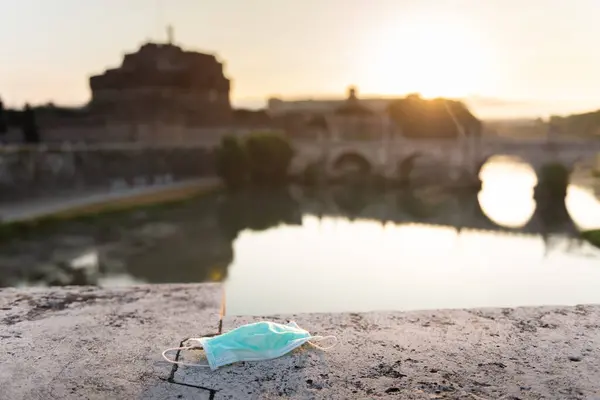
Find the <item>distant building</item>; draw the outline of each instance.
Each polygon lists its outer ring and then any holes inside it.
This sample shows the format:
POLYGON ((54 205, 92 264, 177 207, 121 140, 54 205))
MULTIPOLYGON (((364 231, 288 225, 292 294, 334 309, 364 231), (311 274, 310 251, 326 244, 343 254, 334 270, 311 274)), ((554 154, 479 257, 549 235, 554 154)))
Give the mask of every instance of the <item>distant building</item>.
POLYGON ((457 138, 463 135, 471 136, 480 136, 482 128, 481 123, 461 101, 440 98, 434 99, 424 99, 415 93, 402 98, 388 99, 358 98, 355 87, 350 87, 346 100, 313 100, 285 101, 278 99, 269 99, 268 112, 276 120, 285 122, 284 128, 290 135, 300 138, 328 137, 334 140, 347 140, 376 139, 385 137, 402 136, 416 139, 427 138, 457 138))
POLYGON ((348 98, 342 103, 331 113, 326 117, 331 137, 335 140, 350 140, 373 139, 380 138, 388 132, 389 127, 388 118, 385 112, 377 112, 373 109, 366 106, 363 101, 358 99, 356 88, 350 87, 348 90, 348 98))
POLYGON ((146 43, 136 53, 126 54, 120 67, 107 70, 100 75, 92 76, 89 80, 92 96, 89 110, 91 114, 104 116, 111 121, 119 120, 139 123, 157 121, 194 126, 216 126, 230 124, 232 117, 232 110, 230 102, 230 80, 225 77, 222 63, 213 55, 183 50, 179 47, 172 44, 146 43))
MULTIPOLYGON (((173 30, 168 29, 169 43, 145 43, 135 52, 124 55, 121 65, 89 78, 91 97, 89 102, 78 107, 60 107, 51 103, 33 107, 44 141, 50 143, 120 143, 125 142, 170 143, 217 142, 226 134, 244 135, 254 130, 273 130, 273 120, 265 110, 233 110, 230 101, 230 80, 225 76, 223 63, 214 55, 185 50, 173 44, 173 30)), ((2 142, 17 143, 23 141, 20 129, 21 110, 6 110, 4 117, 8 131, 2 135, 2 142)))
POLYGON ((329 138, 335 141, 340 140, 352 140, 375 139, 381 138, 383 134, 391 133, 392 126, 386 110, 394 99, 366 99, 358 98, 356 87, 349 87, 346 99, 332 100, 309 100, 287 101, 271 98, 268 102, 268 112, 276 121, 283 121, 283 128, 292 136, 299 138, 329 138))
MULTIPOLYGON (((346 103, 347 99, 340 98, 336 99, 312 99, 290 100, 285 100, 278 98, 269 98, 267 108, 270 115, 275 116, 279 116, 292 113, 316 114, 333 112, 338 108, 342 106, 346 103)), ((376 113, 384 113, 391 102, 397 99, 393 98, 360 98, 361 105, 376 113)))
POLYGON ((463 102, 444 98, 424 99, 417 94, 412 94, 403 99, 397 100, 391 103, 387 111, 391 120, 402 136, 414 139, 456 139, 465 136, 481 137, 482 125, 481 121, 474 116, 463 102))

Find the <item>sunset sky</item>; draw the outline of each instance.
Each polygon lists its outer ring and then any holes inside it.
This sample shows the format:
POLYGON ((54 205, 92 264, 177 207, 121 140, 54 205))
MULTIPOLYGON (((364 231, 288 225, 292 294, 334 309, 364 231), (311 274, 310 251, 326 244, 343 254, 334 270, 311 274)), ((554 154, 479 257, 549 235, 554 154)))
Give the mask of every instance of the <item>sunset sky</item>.
POLYGON ((358 86, 361 95, 400 95, 417 91, 426 96, 467 97, 475 111, 483 116, 538 115, 600 108, 600 54, 597 43, 600 36, 600 0, 212 0, 0 0, 0 95, 10 106, 19 106, 28 101, 35 103, 53 101, 58 104, 77 104, 89 100, 88 76, 119 65, 124 52, 134 52, 144 40, 166 41, 165 26, 174 25, 176 42, 187 48, 216 53, 226 64, 226 73, 233 81, 232 98, 237 105, 257 105, 268 96, 277 95, 285 98, 342 96, 350 83, 358 86))

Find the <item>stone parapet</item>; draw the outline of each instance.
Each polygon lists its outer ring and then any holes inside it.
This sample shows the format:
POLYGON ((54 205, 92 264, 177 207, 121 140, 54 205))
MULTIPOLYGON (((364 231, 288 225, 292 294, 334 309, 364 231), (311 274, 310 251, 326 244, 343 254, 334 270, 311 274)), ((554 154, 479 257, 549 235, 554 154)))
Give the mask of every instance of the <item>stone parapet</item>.
MULTIPOLYGON (((160 357, 163 349, 178 346, 184 338, 218 333, 222 294, 218 284, 140 286, 120 289, 77 288, 0 290, 0 337, 4 354, 0 369, 0 384, 3 398, 14 400, 45 398, 78 399, 259 399, 283 397, 293 399, 365 399, 394 397, 405 399, 489 399, 510 398, 533 399, 593 399, 599 396, 600 306, 551 307, 434 311, 288 315, 256 317, 225 316, 222 326, 223 333, 245 323, 266 319, 277 322, 293 320, 313 334, 337 335, 338 346, 324 353, 307 345, 283 357, 270 361, 238 363, 213 372, 208 369, 184 367, 174 368, 160 357)), ((186 355, 188 361, 199 361, 199 352, 186 355)))

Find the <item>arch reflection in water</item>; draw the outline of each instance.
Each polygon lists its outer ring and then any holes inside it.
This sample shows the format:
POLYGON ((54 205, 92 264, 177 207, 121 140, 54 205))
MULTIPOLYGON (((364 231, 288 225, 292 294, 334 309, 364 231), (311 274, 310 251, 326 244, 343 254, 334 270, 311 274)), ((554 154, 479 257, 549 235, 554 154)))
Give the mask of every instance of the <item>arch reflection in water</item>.
POLYGON ((592 188, 586 188, 575 184, 571 184, 568 189, 567 196, 565 200, 568 212, 576 226, 582 231, 589 230, 600 229, 600 200, 596 197, 592 188))
MULTIPOLYGON (((579 234, 564 230, 553 236, 562 244, 548 253, 545 238, 547 224, 529 222, 524 229, 505 229, 492 221, 483 213, 476 193, 456 193, 430 187, 413 190, 379 190, 347 186, 327 190, 251 191, 234 194, 222 193, 140 219, 136 216, 130 220, 132 236, 102 248, 99 284, 112 286, 140 281, 151 283, 212 281, 225 280, 229 313, 234 314, 257 314, 375 310, 592 303, 600 302, 600 250, 593 248, 584 254, 564 245, 566 236, 578 240, 579 234)), ((485 191, 500 186, 502 195, 510 194, 520 187, 527 187, 529 201, 535 179, 517 177, 520 169, 509 166, 508 170, 517 172, 499 183, 484 175, 485 191)), ((95 264, 98 257, 82 253, 77 265, 95 264)), ((504 199, 500 203, 504 209, 514 205, 504 199)))
POLYGON ((478 195, 478 199, 482 210, 488 218, 499 225, 508 228, 522 228, 530 221, 536 211, 536 203, 533 197, 535 187, 538 181, 534 169, 528 164, 514 157, 496 156, 489 159, 480 172, 480 178, 482 182, 482 189, 478 195))
POLYGON ((583 238, 596 248, 600 248, 600 178, 597 173, 600 159, 600 154, 595 158, 581 160, 575 167, 570 176, 570 184, 568 188, 565 201, 568 214, 583 238))
POLYGON ((544 242, 539 235, 515 235, 496 232, 463 231, 459 234, 453 227, 402 223, 387 223, 383 226, 377 221, 360 220, 352 221, 342 217, 317 217, 306 215, 301 226, 282 226, 262 232, 244 231, 234 243, 235 256, 226 285, 229 314, 256 315, 303 312, 364 311, 392 309, 397 310, 476 307, 496 307, 553 304, 576 304, 600 301, 597 285, 600 280, 599 255, 586 256, 562 251, 547 255, 544 242))

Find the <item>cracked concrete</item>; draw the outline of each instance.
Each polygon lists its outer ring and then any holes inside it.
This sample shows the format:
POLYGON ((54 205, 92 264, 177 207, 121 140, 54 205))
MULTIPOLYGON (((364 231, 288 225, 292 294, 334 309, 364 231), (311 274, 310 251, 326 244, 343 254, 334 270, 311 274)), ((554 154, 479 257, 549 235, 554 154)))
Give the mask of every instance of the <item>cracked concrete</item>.
MULTIPOLYGON (((339 336, 339 345, 326 353, 306 345, 279 359, 263 362, 234 364, 212 372, 208 369, 181 367, 174 369, 160 355, 164 348, 177 346, 185 337, 217 333, 221 294, 220 285, 200 284, 196 285, 160 285, 108 290, 91 288, 0 290, 0 340, 3 352, 0 374, 1 399, 14 399, 265 399, 285 397, 295 399, 363 399, 382 398, 429 399, 600 399, 600 306, 550 307, 412 312, 390 312, 296 315, 267 317, 225 317, 222 330, 227 331, 245 323, 266 319, 281 322, 293 320, 313 333, 339 336)), ((201 352, 190 352, 181 356, 188 361, 201 359, 201 352)))
POLYGON ((3 354, 0 369, 0 399, 128 399, 139 398, 146 387, 159 383, 168 376, 169 366, 159 357, 163 347, 171 346, 185 335, 215 333, 218 325, 221 294, 220 285, 205 284, 201 285, 175 285, 145 286, 119 289, 77 288, 27 289, 8 289, 0 291, 0 342, 3 354))

